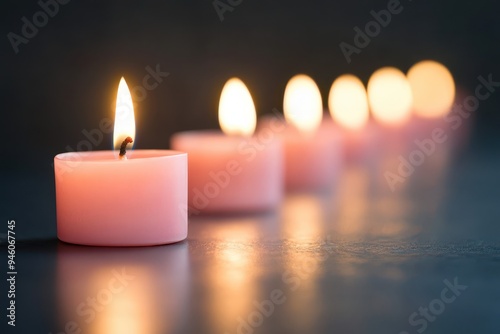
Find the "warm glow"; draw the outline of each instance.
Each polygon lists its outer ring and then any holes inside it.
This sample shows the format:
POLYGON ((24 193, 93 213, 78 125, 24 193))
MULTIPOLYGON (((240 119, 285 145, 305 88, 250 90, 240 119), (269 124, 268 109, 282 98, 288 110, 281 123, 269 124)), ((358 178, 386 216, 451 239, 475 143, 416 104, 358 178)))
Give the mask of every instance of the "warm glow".
POLYGON ((413 107, 415 114, 422 117, 429 118, 437 118, 446 115, 450 110, 455 98, 455 86, 453 78, 448 69, 440 63, 431 60, 427 60, 414 64, 408 72, 407 76, 410 83, 413 95, 413 107))
POLYGON ((127 136, 135 140, 135 126, 134 107, 130 91, 124 78, 122 77, 119 84, 116 103, 114 128, 113 141, 115 150, 120 148, 120 146, 127 136))
POLYGON ((246 85, 239 78, 230 78, 223 87, 219 103, 219 111, 218 115, 220 127, 225 134, 232 135, 236 135, 251 136, 254 132, 256 125, 256 112, 252 97, 246 85))
POLYGON ((205 302, 208 307, 207 319, 212 323, 214 328, 219 328, 215 332, 223 333, 227 329, 235 325, 234 320, 251 313, 254 308, 252 302, 258 298, 260 286, 259 281, 260 272, 259 267, 255 265, 258 261, 258 254, 252 245, 259 239, 259 235, 262 231, 259 226, 259 219, 248 217, 224 220, 224 228, 218 228, 214 229, 209 227, 220 226, 220 220, 214 220, 206 231, 210 231, 211 235, 220 242, 213 252, 207 263, 206 270, 202 272, 204 282, 209 288, 205 302))
POLYGON ((306 75, 301 74, 291 78, 287 84, 284 95, 283 109, 286 121, 294 126, 302 132, 312 132, 317 129, 320 124, 322 119, 323 109, 321 95, 318 87, 312 78, 306 75))
POLYGON ((331 115, 334 120, 341 125, 349 129, 359 129, 367 123, 369 115, 367 96, 365 88, 360 79, 353 75, 347 74, 339 77, 332 84, 329 95, 328 104, 331 115))
MULTIPOLYGON (((115 294, 109 287, 111 282, 114 278, 112 268, 101 268, 106 270, 94 273, 95 277, 89 277, 97 280, 91 290, 89 285, 86 289, 90 297, 93 293, 97 298, 105 294, 101 291, 108 291, 107 295, 110 301, 105 304, 101 303, 102 307, 96 315, 96 318, 84 328, 83 332, 109 334, 122 334, 151 333, 158 329, 159 318, 155 313, 155 308, 156 304, 154 288, 156 281, 153 270, 147 267, 127 266, 128 273, 133 273, 133 284, 122 285, 121 290, 115 294)), ((116 287, 120 286, 117 282, 116 287)))
POLYGON ((380 122, 387 125, 399 125, 405 122, 410 116, 412 105, 412 95, 410 85, 405 75, 398 69, 391 67, 384 67, 374 72, 369 80, 367 89, 369 105, 372 113, 375 119, 380 122))
POLYGON ((309 247, 312 240, 318 240, 324 237, 324 226, 320 223, 324 219, 322 211, 321 201, 316 197, 310 194, 294 194, 286 197, 281 209, 283 218, 287 223, 283 228, 283 230, 287 238, 293 239, 296 248, 309 247))

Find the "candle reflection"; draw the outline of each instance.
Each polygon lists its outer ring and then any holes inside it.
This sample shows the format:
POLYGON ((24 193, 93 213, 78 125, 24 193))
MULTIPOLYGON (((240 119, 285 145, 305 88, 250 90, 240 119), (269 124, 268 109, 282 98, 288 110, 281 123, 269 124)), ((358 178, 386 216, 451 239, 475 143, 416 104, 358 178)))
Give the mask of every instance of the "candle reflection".
POLYGON ((290 326, 300 332, 308 332, 318 320, 319 310, 314 306, 321 294, 320 281, 324 274, 324 261, 331 255, 322 247, 323 240, 328 241, 326 226, 323 225, 328 204, 323 197, 310 194, 293 194, 287 197, 282 207, 282 216, 285 223, 283 233, 287 241, 284 258, 284 268, 282 278, 289 292, 288 302, 282 306, 288 314, 300 314, 300 317, 289 318, 290 326), (304 309, 304 305, 310 306, 304 309))
POLYGON ((382 170, 379 165, 378 169, 364 168, 351 168, 344 171, 338 189, 338 204, 332 218, 333 228, 333 234, 353 240, 365 240, 369 238, 391 237, 404 238, 415 236, 421 231, 421 227, 410 222, 414 207, 407 184, 399 191, 391 192, 380 173, 373 173, 373 170, 378 171, 382 170))
POLYGON ((251 311, 252 306, 252 300, 257 299, 258 287, 254 279, 254 275, 252 263, 255 261, 254 252, 247 246, 242 246, 233 242, 223 244, 215 253, 216 260, 208 276, 209 283, 212 288, 209 299, 211 318, 215 322, 214 325, 223 329, 229 329, 237 327, 235 321, 239 317, 243 317, 251 311))
POLYGON ((85 333, 105 334, 156 333, 170 331, 182 325, 182 316, 186 303, 186 291, 188 282, 188 255, 187 244, 179 244, 166 247, 138 248, 90 248, 60 243, 58 247, 57 267, 58 287, 58 320, 61 329, 73 328, 80 329, 85 333))
POLYGON ((212 219, 208 217, 195 219, 190 227, 193 234, 200 236, 205 240, 217 240, 215 248, 206 249, 202 251, 211 253, 210 260, 203 268, 199 275, 206 278, 205 283, 208 287, 205 303, 208 312, 206 321, 210 322, 217 333, 233 332, 247 321, 247 317, 255 308, 253 301, 261 299, 261 292, 259 278, 260 272, 256 269, 259 258, 259 254, 255 250, 255 245, 260 239, 270 235, 272 228, 272 215, 263 215, 254 217, 229 217, 212 219))
POLYGON ((324 220, 324 215, 327 205, 321 196, 316 196, 310 193, 294 193, 288 195, 282 205, 281 215, 286 223, 283 227, 283 232, 286 238, 292 239, 298 245, 304 245, 311 241, 315 241, 324 237, 324 230, 322 223, 324 220))
POLYGON ((342 235, 348 237, 358 236, 362 234, 368 229, 369 221, 369 200, 368 196, 369 184, 368 174, 362 169, 353 167, 344 171, 343 176, 339 182, 339 188, 342 195, 339 199, 338 211, 334 223, 336 227, 336 231, 342 235))

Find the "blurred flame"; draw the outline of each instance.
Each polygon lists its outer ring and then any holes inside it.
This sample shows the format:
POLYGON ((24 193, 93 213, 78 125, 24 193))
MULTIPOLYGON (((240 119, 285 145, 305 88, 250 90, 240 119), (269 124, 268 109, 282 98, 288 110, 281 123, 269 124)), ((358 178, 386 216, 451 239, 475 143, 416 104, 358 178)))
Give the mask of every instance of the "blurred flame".
POLYGON ((344 127, 350 129, 360 129, 367 123, 369 115, 367 95, 363 83, 354 75, 347 74, 339 77, 333 82, 330 90, 328 102, 330 113, 335 121, 344 127))
POLYGON ((118 150, 126 137, 130 137, 135 141, 135 122, 133 102, 129 88, 124 78, 122 77, 119 83, 116 104, 114 129, 113 138, 114 148, 118 150))
POLYGON ((306 75, 301 74, 293 77, 288 82, 285 90, 283 106, 285 118, 287 122, 293 125, 302 132, 312 132, 317 129, 321 122, 323 110, 321 95, 318 87, 312 78, 306 75))
POLYGON ((218 115, 220 127, 225 134, 230 135, 237 135, 250 136, 254 133, 256 125, 256 112, 252 97, 246 85, 239 78, 230 78, 223 87, 219 103, 219 111, 218 115))
POLYGON ((412 94, 410 85, 405 75, 399 70, 393 67, 384 67, 374 72, 369 80, 367 89, 369 105, 375 119, 378 121, 387 125, 399 125, 404 123, 410 116, 412 104, 412 94))
POLYGON ((448 69, 443 65, 435 61, 430 60, 426 60, 417 63, 410 68, 407 75, 412 90, 413 98, 413 108, 415 113, 419 116, 427 118, 436 118, 444 116, 451 109, 455 96, 455 86, 453 78, 448 69))

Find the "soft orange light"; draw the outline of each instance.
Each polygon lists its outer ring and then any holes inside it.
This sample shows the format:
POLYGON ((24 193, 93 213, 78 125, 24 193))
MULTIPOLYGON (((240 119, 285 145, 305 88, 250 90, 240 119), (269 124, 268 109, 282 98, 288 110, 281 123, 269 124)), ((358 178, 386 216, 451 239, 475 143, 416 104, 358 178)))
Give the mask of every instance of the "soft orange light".
POLYGON ((446 115, 450 110, 455 98, 455 86, 453 78, 448 69, 443 65, 435 61, 430 60, 426 60, 417 63, 410 68, 407 75, 412 90, 413 98, 413 107, 415 114, 422 117, 429 118, 437 118, 446 115))
POLYGON ((335 121, 344 127, 350 129, 360 129, 367 123, 369 115, 368 103, 366 91, 364 86, 360 79, 353 75, 348 74, 338 77, 333 83, 330 90, 328 102, 330 114, 335 121))
POLYGON ((321 122, 323 110, 321 95, 318 87, 312 78, 306 75, 300 74, 291 78, 287 84, 284 95, 283 109, 286 121, 291 124, 304 133, 310 133, 317 129, 321 122))
POLYGON ((250 136, 254 133, 256 125, 256 112, 252 97, 246 85, 239 78, 230 78, 223 87, 219 103, 219 111, 218 116, 220 127, 225 134, 232 135, 250 136))
POLYGON ((369 105, 372 113, 375 119, 380 122, 387 125, 399 125, 405 122, 410 116, 412 104, 412 94, 410 85, 405 75, 399 70, 393 67, 384 67, 374 72, 369 80, 367 89, 369 105))
POLYGON ((114 129, 113 138, 114 148, 119 149, 123 141, 128 137, 131 137, 135 141, 135 126, 134 107, 130 91, 124 78, 122 77, 119 83, 116 104, 114 129))

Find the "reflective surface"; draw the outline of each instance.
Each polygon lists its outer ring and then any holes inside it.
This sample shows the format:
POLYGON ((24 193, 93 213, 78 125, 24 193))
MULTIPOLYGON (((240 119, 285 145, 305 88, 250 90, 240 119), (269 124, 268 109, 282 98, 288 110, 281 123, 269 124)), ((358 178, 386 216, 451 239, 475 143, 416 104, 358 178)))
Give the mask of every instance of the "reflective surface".
POLYGON ((332 192, 319 194, 297 193, 289 194, 280 208, 273 212, 258 215, 190 217, 189 239, 181 243, 157 247, 135 248, 101 248, 70 245, 52 239, 34 240, 32 235, 44 235, 43 229, 52 225, 54 221, 40 219, 40 225, 24 233, 23 215, 16 217, 20 232, 30 237, 18 239, 17 246, 16 328, 8 327, 2 319, 2 332, 35 333, 108 333, 406 333, 499 333, 500 253, 499 160, 492 156, 454 159, 447 155, 435 154, 392 193, 381 175, 392 161, 380 159, 375 163, 347 165, 339 179, 337 187, 332 192))

